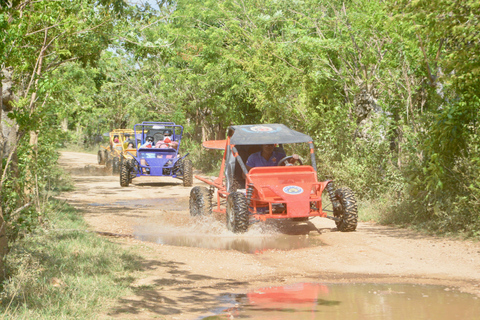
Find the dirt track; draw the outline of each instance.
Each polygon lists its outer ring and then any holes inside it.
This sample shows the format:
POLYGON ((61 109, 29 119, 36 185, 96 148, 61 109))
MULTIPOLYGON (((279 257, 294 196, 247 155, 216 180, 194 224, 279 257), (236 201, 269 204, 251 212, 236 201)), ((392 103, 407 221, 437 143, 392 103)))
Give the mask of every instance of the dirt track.
MULTIPOLYGON (((92 230, 155 239, 156 234, 177 236, 176 245, 160 244, 124 237, 110 238, 127 247, 134 246, 137 253, 144 257, 142 277, 135 285, 143 288, 138 295, 124 298, 117 302, 114 308, 106 313, 107 317, 130 319, 195 319, 216 307, 219 295, 226 293, 243 293, 253 288, 308 282, 334 283, 343 282, 366 282, 435 284, 449 286, 480 296, 480 244, 469 241, 458 241, 428 237, 406 230, 380 226, 370 223, 359 223, 357 231, 349 233, 337 232, 334 221, 316 218, 305 224, 282 231, 268 231, 268 237, 282 236, 282 232, 300 236, 317 245, 293 250, 259 250, 253 253, 225 249, 231 244, 235 248, 242 247, 237 244, 243 241, 248 246, 257 239, 265 239, 262 228, 256 226, 245 235, 240 236, 229 233, 219 217, 211 220, 197 221, 190 218, 188 210, 188 196, 191 188, 183 187, 181 181, 170 178, 144 178, 134 179, 133 184, 126 188, 120 188, 118 176, 103 175, 94 155, 63 151, 60 164, 72 173, 76 189, 61 196, 81 211, 92 230), (212 250, 208 244, 214 244, 212 250)), ((205 185, 196 179, 195 185, 205 185)))

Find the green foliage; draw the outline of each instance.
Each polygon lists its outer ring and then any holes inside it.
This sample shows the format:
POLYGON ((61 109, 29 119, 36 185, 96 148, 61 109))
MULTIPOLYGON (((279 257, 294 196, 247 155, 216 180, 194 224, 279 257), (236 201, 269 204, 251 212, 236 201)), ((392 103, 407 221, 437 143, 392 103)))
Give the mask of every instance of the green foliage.
POLYGON ((7 268, 9 278, 3 283, 0 306, 1 311, 5 318, 42 319, 60 318, 65 319, 91 319, 96 318, 109 307, 111 301, 130 292, 128 288, 133 279, 134 272, 140 268, 139 257, 131 253, 118 250, 118 246, 87 231, 85 222, 72 207, 53 202, 49 203, 50 218, 47 229, 35 229, 34 233, 27 236, 12 246, 7 268))
POLYGON ((475 159, 479 157, 476 147, 479 99, 478 83, 479 61, 476 57, 478 50, 478 16, 473 13, 478 10, 478 4, 474 1, 439 0, 437 1, 398 1, 391 4, 396 20, 410 29, 419 40, 417 45, 422 49, 424 57, 422 66, 429 89, 424 111, 417 119, 422 124, 407 150, 411 157, 404 171, 407 179, 407 186, 404 199, 398 205, 398 214, 408 206, 410 221, 429 229, 444 232, 464 232, 468 235, 478 234, 480 215, 474 186, 478 180, 478 163, 475 159))
MULTIPOLYGON (((19 155, 18 160, 13 169, 6 172, 5 182, 2 189, 1 198, 2 211, 7 225, 7 234, 10 241, 14 241, 19 237, 21 237, 33 230, 43 218, 43 216, 46 212, 45 206, 49 196, 63 185, 62 177, 62 173, 56 166, 58 155, 56 149, 58 148, 57 139, 61 135, 52 128, 51 124, 44 123, 45 126, 40 125, 37 129, 41 131, 45 130, 44 134, 39 136, 39 142, 38 146, 34 148, 24 138, 19 142, 18 153, 19 155)), ((3 166, 5 167, 6 159, 2 159, 3 166)))
MULTIPOLYGON (((417 223, 434 230, 478 232, 478 138, 479 76, 478 5, 474 0, 396 1, 273 0, 217 1, 186 0, 175 3, 164 0, 157 11, 150 6, 127 6, 121 1, 70 1, 66 8, 57 2, 37 2, 24 8, 26 15, 8 9, 0 12, 0 37, 6 43, 1 52, 2 61, 15 67, 18 90, 26 89, 10 115, 19 123, 21 133, 28 136, 28 130, 38 130, 46 149, 56 144, 43 136, 46 130, 68 123, 68 138, 80 144, 93 145, 96 136, 116 128, 129 128, 141 121, 174 121, 185 126, 184 151, 190 152, 196 168, 211 172, 218 168, 219 155, 199 147, 204 139, 224 139, 228 125, 270 122, 282 123, 312 136, 315 142, 319 177, 337 179, 337 184, 350 186, 362 200, 384 199, 388 214, 383 219, 403 224, 417 223), (41 72, 37 68, 42 46, 46 51, 41 72), (5 23, 7 17, 13 19, 11 24, 5 23)), ((10 213, 27 201, 21 191, 31 177, 22 171, 17 182, 10 175, 4 195, 10 207, 3 206, 10 213)), ((48 167, 54 160, 33 164, 34 154, 22 139, 19 151, 19 171, 34 169, 33 176, 48 167)), ((24 215, 35 217, 33 212, 24 215)))
POLYGON ((443 74, 440 74, 440 80, 451 84, 459 94, 478 97, 480 93, 480 60, 478 56, 480 49, 480 18, 478 14, 479 6, 476 0, 425 0, 411 1, 403 0, 393 2, 392 8, 394 8, 398 17, 406 21, 415 32, 427 41, 435 43, 439 51, 438 64, 443 70, 443 74))

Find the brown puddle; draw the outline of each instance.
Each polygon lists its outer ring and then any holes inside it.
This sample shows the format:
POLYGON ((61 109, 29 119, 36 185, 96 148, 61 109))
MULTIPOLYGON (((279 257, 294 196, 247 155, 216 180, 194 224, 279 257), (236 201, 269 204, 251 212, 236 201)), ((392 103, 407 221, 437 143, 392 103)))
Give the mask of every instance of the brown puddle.
POLYGON ((134 232, 134 237, 140 240, 166 245, 193 247, 222 250, 234 250, 246 253, 259 253, 268 250, 291 250, 310 247, 314 247, 323 245, 318 231, 311 222, 296 223, 258 224, 251 225, 248 231, 243 234, 235 234, 227 230, 225 221, 219 220, 212 216, 205 216, 201 218, 182 215, 172 215, 168 214, 162 217, 161 224, 157 220, 155 224, 137 225, 134 232))
POLYGON ((245 234, 234 234, 227 230, 225 219, 213 216, 193 217, 179 211, 188 211, 188 198, 148 198, 146 199, 130 199, 107 203, 89 203, 89 206, 104 207, 123 207, 136 208, 155 207, 159 209, 157 213, 153 215, 147 220, 135 226, 134 237, 139 240, 152 242, 165 245, 193 247, 226 250, 234 250, 246 253, 258 253, 267 250, 291 250, 310 247, 314 247, 324 245, 319 238, 320 233, 311 222, 277 221, 253 224, 245 234))
POLYGON ((101 206, 110 207, 131 207, 135 208, 150 207, 156 207, 163 210, 176 211, 181 211, 188 210, 189 205, 188 200, 172 198, 147 198, 143 199, 139 199, 123 200, 114 202, 106 203, 89 203, 90 206, 96 206, 103 207, 101 206))
POLYGON ((192 247, 196 247, 212 249, 229 250, 234 250, 245 253, 259 253, 268 250, 292 250, 302 248, 318 246, 323 245, 320 240, 313 237, 304 236, 280 235, 256 236, 255 237, 231 236, 211 235, 171 234, 141 235, 135 233, 135 238, 143 241, 147 241, 166 245, 192 247))
POLYGON ((232 319, 266 319, 285 320, 290 319, 299 320, 314 319, 331 320, 344 319, 353 320, 374 319, 403 320, 407 319, 426 320, 447 320, 456 319, 469 320, 480 319, 480 299, 473 295, 459 292, 446 287, 402 284, 336 284, 298 283, 293 285, 274 287, 260 288, 244 294, 227 294, 219 297, 219 307, 200 319, 209 320, 232 319))
POLYGON ((68 168, 65 170, 73 175, 82 176, 107 176, 114 175, 112 172, 111 168, 107 168, 106 166, 102 166, 88 165, 82 168, 68 168))

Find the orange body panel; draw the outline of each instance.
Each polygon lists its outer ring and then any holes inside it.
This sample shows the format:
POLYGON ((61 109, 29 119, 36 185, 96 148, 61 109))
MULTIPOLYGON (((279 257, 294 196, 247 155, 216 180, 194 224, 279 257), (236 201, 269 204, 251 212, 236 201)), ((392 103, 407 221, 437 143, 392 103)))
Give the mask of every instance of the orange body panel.
POLYGON ((255 218, 262 220, 273 218, 294 218, 316 216, 326 216, 321 209, 321 195, 328 182, 318 182, 315 170, 310 166, 278 166, 274 167, 260 167, 252 168, 247 176, 247 185, 254 185, 254 190, 251 204, 251 208, 255 214, 255 218), (261 211, 268 206, 267 214, 261 211), (275 209, 275 204, 280 205, 279 209, 275 209))
POLYGON ((204 141, 202 144, 203 147, 209 149, 224 150, 226 146, 226 141, 228 140, 207 140, 209 141, 204 141))

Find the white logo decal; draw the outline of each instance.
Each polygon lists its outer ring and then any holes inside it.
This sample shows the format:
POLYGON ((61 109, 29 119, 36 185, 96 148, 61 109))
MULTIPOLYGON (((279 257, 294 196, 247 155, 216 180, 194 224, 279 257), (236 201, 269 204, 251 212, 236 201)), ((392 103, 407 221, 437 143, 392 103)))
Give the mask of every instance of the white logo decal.
POLYGON ((295 186, 291 185, 293 186, 287 186, 283 188, 283 192, 287 194, 295 195, 303 193, 304 190, 300 187, 299 186, 295 186))
POLYGON ((273 129, 269 127, 263 126, 254 126, 249 128, 251 129, 249 130, 256 132, 264 132, 273 131, 273 129))

